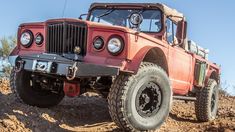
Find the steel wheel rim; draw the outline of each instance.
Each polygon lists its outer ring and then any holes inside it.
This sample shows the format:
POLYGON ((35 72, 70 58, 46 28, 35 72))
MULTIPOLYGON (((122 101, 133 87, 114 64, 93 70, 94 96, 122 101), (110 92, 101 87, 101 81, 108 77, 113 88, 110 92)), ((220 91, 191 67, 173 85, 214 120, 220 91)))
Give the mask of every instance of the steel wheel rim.
POLYGON ((138 91, 137 94, 135 101, 136 109, 138 114, 143 117, 150 117, 156 114, 159 110, 161 106, 162 102, 162 93, 160 88, 156 83, 152 82, 148 82, 148 83, 143 84, 138 91))

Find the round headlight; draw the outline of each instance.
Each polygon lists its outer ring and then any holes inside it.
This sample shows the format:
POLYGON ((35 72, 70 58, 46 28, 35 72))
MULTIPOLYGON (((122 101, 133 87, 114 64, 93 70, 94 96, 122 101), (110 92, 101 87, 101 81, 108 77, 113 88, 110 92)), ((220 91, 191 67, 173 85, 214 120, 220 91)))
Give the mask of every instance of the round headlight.
POLYGON ((38 33, 35 38, 35 42, 37 45, 41 45, 42 44, 44 39, 42 34, 40 33, 38 33))
POLYGON ((100 37, 98 37, 94 40, 93 45, 96 50, 101 50, 102 49, 104 45, 104 40, 100 37))
POLYGON ((108 47, 107 47, 109 52, 114 55, 117 55, 122 52, 124 45, 124 44, 121 38, 117 37, 115 37, 111 38, 108 42, 108 47))
POLYGON ((33 35, 31 31, 27 30, 28 31, 24 31, 21 35, 20 40, 21 43, 24 47, 28 47, 32 44, 33 40, 33 35))

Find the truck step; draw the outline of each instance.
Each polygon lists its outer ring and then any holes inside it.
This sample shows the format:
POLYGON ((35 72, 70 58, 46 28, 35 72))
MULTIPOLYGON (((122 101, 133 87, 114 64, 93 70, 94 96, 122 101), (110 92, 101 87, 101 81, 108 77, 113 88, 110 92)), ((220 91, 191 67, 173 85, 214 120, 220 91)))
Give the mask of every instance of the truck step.
POLYGON ((178 100, 192 101, 196 101, 196 97, 192 97, 184 96, 173 96, 173 99, 178 100))

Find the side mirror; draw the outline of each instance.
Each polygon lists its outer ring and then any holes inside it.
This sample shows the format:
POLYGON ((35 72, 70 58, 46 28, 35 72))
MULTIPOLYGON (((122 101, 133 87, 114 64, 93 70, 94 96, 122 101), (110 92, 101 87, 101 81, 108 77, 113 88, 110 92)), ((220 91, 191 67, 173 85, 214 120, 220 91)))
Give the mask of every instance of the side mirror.
POLYGON ((83 16, 87 16, 89 14, 81 14, 78 19, 83 20, 83 16))
POLYGON ((178 38, 181 42, 181 43, 186 39, 187 35, 187 22, 183 20, 182 20, 178 22, 177 26, 177 30, 176 34, 177 40, 178 38))

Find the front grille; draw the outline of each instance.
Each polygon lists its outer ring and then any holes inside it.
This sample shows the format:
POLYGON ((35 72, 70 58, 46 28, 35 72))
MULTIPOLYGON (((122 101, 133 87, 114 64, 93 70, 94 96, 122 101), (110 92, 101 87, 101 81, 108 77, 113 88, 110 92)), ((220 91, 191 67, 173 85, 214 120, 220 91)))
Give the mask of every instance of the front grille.
POLYGON ((47 31, 47 51, 48 53, 63 54, 74 54, 74 48, 76 47, 80 47, 81 51, 79 54, 80 55, 85 55, 86 49, 87 30, 87 28, 86 24, 80 23, 74 23, 62 22, 60 23, 54 23, 48 24, 47 31))

